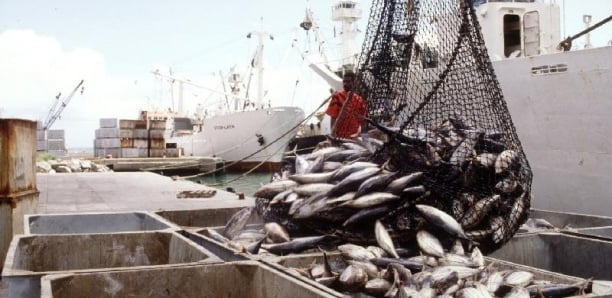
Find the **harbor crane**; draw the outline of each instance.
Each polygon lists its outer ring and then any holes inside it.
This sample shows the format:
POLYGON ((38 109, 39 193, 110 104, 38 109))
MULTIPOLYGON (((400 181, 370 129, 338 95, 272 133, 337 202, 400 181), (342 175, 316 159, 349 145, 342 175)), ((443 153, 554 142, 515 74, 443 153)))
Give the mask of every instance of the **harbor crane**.
POLYGON ((46 132, 54 123, 60 117, 63 110, 67 105, 70 101, 74 94, 81 88, 80 94, 82 94, 84 90, 84 85, 83 87, 84 80, 81 80, 71 93, 60 100, 61 96, 61 92, 56 95, 56 99, 50 109, 43 123, 43 130, 46 132))

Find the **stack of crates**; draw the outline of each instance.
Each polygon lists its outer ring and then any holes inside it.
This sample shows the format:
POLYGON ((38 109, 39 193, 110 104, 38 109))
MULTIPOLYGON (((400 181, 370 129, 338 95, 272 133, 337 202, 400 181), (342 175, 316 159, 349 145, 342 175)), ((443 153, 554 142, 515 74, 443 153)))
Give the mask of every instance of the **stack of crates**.
POLYGON ((108 157, 117 158, 122 157, 120 149, 121 147, 121 141, 119 133, 119 129, 117 126, 118 118, 101 118, 100 121, 100 128, 95 130, 94 149, 94 157, 108 157))
POLYGON ((65 144, 65 130, 55 129, 57 130, 47 130, 47 142, 46 146, 47 148, 47 152, 52 154, 56 156, 62 156, 66 155, 67 150, 65 144))
POLYGON ((146 120, 138 120, 120 119, 119 124, 120 145, 121 151, 121 157, 127 158, 150 157, 163 157, 165 154, 165 141, 164 137, 165 127, 165 121, 161 120, 148 120, 148 124, 146 120))

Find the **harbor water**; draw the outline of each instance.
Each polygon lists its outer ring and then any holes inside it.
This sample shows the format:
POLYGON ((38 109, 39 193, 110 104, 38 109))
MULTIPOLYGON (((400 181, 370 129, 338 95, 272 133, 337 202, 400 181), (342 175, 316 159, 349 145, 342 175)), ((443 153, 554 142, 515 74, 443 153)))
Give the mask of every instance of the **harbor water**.
POLYGON ((190 178, 187 180, 197 183, 202 184, 224 190, 227 190, 233 192, 241 192, 250 197, 261 185, 269 183, 273 174, 272 172, 261 172, 245 174, 241 172, 226 172, 226 173, 210 175, 200 177, 190 178))

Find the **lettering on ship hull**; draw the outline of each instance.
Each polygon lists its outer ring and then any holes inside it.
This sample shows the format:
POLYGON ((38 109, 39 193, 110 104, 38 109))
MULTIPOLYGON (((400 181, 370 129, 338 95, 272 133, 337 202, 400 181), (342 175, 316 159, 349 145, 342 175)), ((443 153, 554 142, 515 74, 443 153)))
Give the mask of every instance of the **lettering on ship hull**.
POLYGON ((235 127, 236 126, 232 124, 229 124, 225 125, 217 125, 213 126, 213 129, 217 130, 221 130, 234 129, 235 127))

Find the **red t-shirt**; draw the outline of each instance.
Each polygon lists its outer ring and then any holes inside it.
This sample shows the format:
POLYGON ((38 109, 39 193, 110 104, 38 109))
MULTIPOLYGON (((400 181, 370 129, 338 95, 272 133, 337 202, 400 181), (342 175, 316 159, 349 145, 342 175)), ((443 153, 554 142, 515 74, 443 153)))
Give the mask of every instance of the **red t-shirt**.
POLYGON ((350 92, 351 96, 350 100, 348 100, 348 104, 343 110, 342 106, 347 102, 347 96, 349 92, 343 90, 334 93, 330 103, 325 113, 336 120, 335 129, 333 133, 335 136, 343 138, 349 138, 354 134, 358 132, 359 128, 362 124, 364 120, 359 116, 365 116, 367 112, 365 101, 357 94, 353 92, 350 92))

